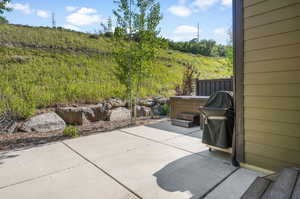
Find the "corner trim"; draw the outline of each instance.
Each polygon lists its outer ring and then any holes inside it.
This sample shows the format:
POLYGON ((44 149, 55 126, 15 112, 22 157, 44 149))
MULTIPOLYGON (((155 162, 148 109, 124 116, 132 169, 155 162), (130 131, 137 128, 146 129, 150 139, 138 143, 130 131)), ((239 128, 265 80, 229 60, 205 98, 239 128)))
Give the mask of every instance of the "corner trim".
POLYGON ((244 118, 244 7, 243 9, 244 4, 244 0, 234 0, 233 3, 233 42, 234 58, 233 63, 235 79, 234 84, 234 88, 235 98, 234 96, 236 114, 235 117, 236 118, 235 122, 234 135, 235 135, 234 139, 234 143, 235 157, 238 162, 245 162, 245 142, 244 137, 245 139, 244 118))

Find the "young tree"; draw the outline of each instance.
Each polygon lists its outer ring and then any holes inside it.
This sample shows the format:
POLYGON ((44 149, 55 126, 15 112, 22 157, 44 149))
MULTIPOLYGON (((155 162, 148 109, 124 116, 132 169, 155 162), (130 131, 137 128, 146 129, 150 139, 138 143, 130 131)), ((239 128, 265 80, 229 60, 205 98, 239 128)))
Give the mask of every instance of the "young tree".
MULTIPOLYGON (((0 89, 0 125, 3 120, 4 122, 3 118, 7 118, 7 115, 5 114, 9 114, 11 117, 11 115, 9 111, 8 101, 6 97, 3 93, 2 89, 0 89)), ((7 19, 3 16, 1 15, 3 15, 5 11, 11 11, 12 9, 8 7, 8 3, 10 3, 10 0, 0 0, 0 24, 7 23, 8 23, 7 19)), ((6 83, 4 82, 2 82, 2 85, 6 83)), ((1 125, 0 127, 1 129, 1 125)))
POLYGON ((188 95, 186 96, 192 95, 193 91, 193 81, 194 81, 200 77, 200 73, 196 67, 190 63, 184 63, 185 69, 185 71, 183 77, 182 91, 181 95, 188 95))
POLYGON ((8 2, 9 4, 11 0, 0 0, 0 20, 0 24, 3 23, 8 23, 7 19, 3 16, 1 16, 2 15, 3 15, 5 11, 11 11, 12 9, 7 6, 8 4, 8 2))
POLYGON ((117 18, 117 24, 118 26, 115 31, 116 47, 114 56, 118 66, 116 69, 116 75, 122 84, 126 87, 134 118, 136 118, 135 104, 140 95, 142 87, 151 76, 158 51, 161 45, 161 40, 157 37, 159 33, 158 26, 162 17, 160 10, 160 4, 153 0, 121 0, 115 1, 119 7, 114 12, 115 17, 117 18))
POLYGON ((228 30, 227 35, 228 33, 228 44, 225 49, 225 53, 227 65, 229 68, 233 68, 233 55, 234 57, 233 52, 233 33, 232 28, 231 26, 228 30))

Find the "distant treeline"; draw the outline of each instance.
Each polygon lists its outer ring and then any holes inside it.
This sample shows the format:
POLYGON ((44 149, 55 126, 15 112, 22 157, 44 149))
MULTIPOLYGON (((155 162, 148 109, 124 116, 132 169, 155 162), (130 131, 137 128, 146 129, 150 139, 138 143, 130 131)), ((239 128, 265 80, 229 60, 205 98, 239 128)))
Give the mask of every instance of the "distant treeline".
MULTIPOLYGON (((204 56, 215 57, 228 57, 228 51, 232 51, 232 47, 228 45, 225 45, 217 44, 215 40, 203 40, 199 41, 196 39, 190 40, 192 41, 180 42, 175 42, 161 37, 161 41, 167 44, 168 48, 172 50, 176 50, 182 52, 195 54, 204 56)), ((116 30, 113 34, 113 32, 100 33, 99 36, 109 37, 113 37, 117 34, 119 34, 119 33, 116 28, 116 30)), ((139 40, 138 35, 133 34, 131 38, 137 42, 139 42, 139 40)), ((97 36, 99 35, 94 35, 97 36)))
POLYGON ((187 53, 197 54, 205 56, 218 57, 226 57, 226 51, 227 51, 231 48, 230 46, 220 45, 215 42, 217 41, 211 40, 202 40, 198 42, 198 40, 197 39, 193 39, 193 40, 185 42, 180 42, 168 41, 169 45, 169 48, 173 50, 176 50, 187 53))

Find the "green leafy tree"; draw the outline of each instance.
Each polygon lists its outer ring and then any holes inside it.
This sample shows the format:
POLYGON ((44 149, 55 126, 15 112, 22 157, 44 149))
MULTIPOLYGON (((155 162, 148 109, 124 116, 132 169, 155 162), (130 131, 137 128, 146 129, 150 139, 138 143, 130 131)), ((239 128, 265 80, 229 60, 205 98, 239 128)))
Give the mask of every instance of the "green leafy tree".
MULTIPOLYGON (((7 6, 9 2, 10 4, 10 0, 0 0, 0 24, 7 23, 8 23, 8 20, 3 16, 1 15, 3 15, 5 11, 11 11, 12 9, 8 7, 7 6)), ((2 89, 0 89, 0 116, 2 112, 7 112, 9 111, 8 106, 8 102, 7 98, 3 93, 2 89)), ((2 85, 6 83, 4 82, 2 82, 2 85)))
POLYGON ((135 105, 137 100, 141 95, 141 89, 153 75, 154 64, 160 47, 162 46, 162 40, 157 37, 159 33, 158 26, 162 17, 160 10, 160 4, 153 0, 122 0, 114 2, 119 6, 114 12, 114 14, 117 19, 117 26, 115 35, 117 35, 116 40, 115 59, 117 63, 116 71, 116 75, 120 81, 127 89, 128 97, 131 105, 131 109, 135 119, 136 117, 135 105))
POLYGON ((7 8, 8 2, 9 4, 11 0, 0 0, 0 24, 3 23, 8 23, 7 19, 3 16, 1 15, 3 15, 5 11, 11 11, 12 9, 8 7, 7 8))
POLYGON ((233 68, 233 37, 232 28, 231 26, 228 30, 227 35, 228 33, 228 44, 226 48, 225 49, 225 53, 227 65, 227 67, 232 68, 233 68))
POLYGON ((220 57, 224 57, 225 55, 225 48, 223 45, 217 44, 216 45, 216 41, 212 40, 204 40, 198 41, 198 39, 193 39, 193 40, 185 42, 179 42, 169 41, 168 40, 170 49, 176 50, 188 53, 197 54, 199 54, 205 56, 220 57))

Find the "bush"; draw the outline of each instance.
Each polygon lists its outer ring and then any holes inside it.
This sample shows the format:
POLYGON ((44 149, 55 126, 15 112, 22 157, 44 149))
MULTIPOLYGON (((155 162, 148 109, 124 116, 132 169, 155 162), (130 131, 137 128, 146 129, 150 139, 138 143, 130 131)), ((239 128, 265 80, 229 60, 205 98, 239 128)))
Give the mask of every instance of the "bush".
POLYGON ((64 137, 65 136, 72 137, 78 137, 79 136, 78 133, 78 129, 76 127, 72 126, 69 126, 65 128, 63 132, 64 137))
POLYGON ((94 39, 99 39, 100 37, 100 36, 96 34, 93 34, 89 36, 89 38, 94 39))
POLYGON ((161 114, 164 115, 169 115, 170 111, 170 108, 168 104, 164 104, 162 107, 162 109, 161 114))

